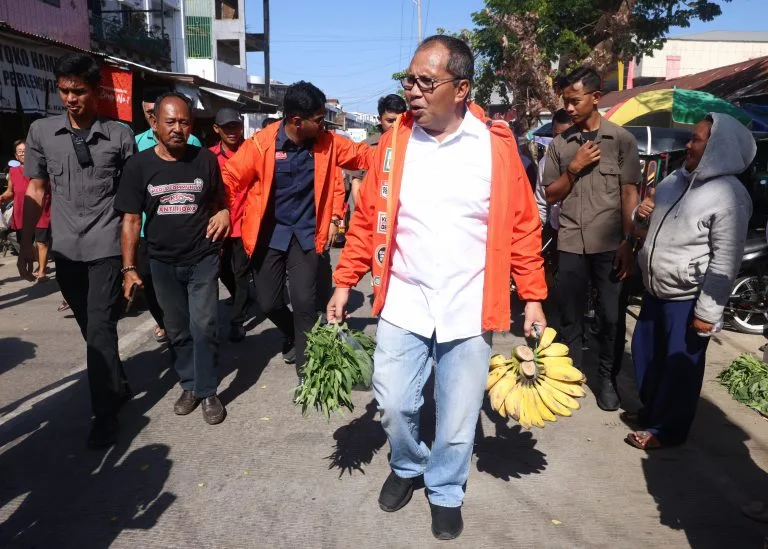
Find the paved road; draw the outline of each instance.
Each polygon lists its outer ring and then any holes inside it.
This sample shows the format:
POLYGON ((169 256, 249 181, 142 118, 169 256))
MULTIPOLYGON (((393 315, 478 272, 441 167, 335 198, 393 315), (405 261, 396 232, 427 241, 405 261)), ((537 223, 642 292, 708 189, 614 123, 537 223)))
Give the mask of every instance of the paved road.
MULTIPOLYGON (((84 364, 84 346, 72 316, 55 310, 60 298, 55 282, 33 287, 18 279, 10 256, 0 263, 0 548, 89 548, 438 547, 430 533, 428 504, 420 491, 403 511, 393 514, 381 513, 375 500, 388 471, 386 442, 370 392, 355 393, 356 411, 327 421, 317 415, 304 418, 290 402, 295 373, 279 359, 279 335, 270 323, 254 317, 246 341, 221 347, 222 392, 230 417, 220 426, 205 425, 199 412, 179 418, 171 410, 178 393, 167 350, 153 341, 150 315, 142 311, 120 322, 122 356, 137 397, 121 412, 124 430, 117 447, 96 453, 85 449, 89 410, 84 364)), ((711 379, 741 351, 755 351, 761 339, 726 333, 711 346, 707 378, 692 440, 682 448, 645 454, 621 442, 627 430, 613 413, 600 412, 590 394, 576 416, 528 433, 484 410, 481 416, 464 509, 465 531, 456 547, 719 547, 760 548, 768 529, 741 517, 737 507, 747 500, 768 495, 768 438, 765 421, 734 401, 711 379)), ((356 296, 355 324, 373 332, 375 323, 368 318, 368 287, 356 296)), ((626 406, 636 406, 629 356, 622 383, 626 406)), ((516 336, 495 337, 495 348, 508 353, 516 336)))

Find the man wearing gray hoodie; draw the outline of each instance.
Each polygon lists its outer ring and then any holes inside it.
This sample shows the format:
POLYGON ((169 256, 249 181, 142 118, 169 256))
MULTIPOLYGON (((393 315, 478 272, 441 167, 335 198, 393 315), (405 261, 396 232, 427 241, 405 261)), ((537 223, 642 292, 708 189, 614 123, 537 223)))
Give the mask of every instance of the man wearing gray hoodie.
POLYGON ((647 229, 647 236, 638 258, 646 290, 641 311, 632 339, 632 353, 642 407, 637 414, 624 414, 624 420, 642 429, 629 434, 625 441, 641 450, 684 443, 687 437, 694 417, 704 375, 706 351, 710 336, 717 330, 741 263, 752 207, 750 195, 736 176, 748 168, 756 154, 756 144, 749 130, 730 115, 712 113, 695 126, 687 151, 684 168, 671 173, 637 208, 634 217, 639 229, 647 229))

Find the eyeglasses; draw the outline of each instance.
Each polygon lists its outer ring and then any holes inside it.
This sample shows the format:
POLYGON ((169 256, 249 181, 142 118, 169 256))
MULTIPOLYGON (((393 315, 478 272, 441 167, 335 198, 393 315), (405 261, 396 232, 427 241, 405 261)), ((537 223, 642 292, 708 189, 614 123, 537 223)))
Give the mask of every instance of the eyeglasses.
POLYGON ((400 83, 404 90, 411 91, 416 84, 423 93, 433 93, 438 85, 449 82, 455 82, 464 78, 454 77, 443 79, 437 79, 425 77, 417 77, 413 75, 408 75, 400 79, 400 83))

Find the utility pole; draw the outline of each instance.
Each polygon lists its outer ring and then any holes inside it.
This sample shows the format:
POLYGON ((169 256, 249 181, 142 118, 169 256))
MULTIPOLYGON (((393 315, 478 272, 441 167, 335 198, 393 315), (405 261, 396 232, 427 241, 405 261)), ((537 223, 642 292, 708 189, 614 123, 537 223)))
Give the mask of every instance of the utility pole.
POLYGON ((417 23, 418 27, 417 28, 418 44, 421 44, 422 40, 422 27, 421 4, 421 0, 411 0, 416 4, 417 12, 417 23))
POLYGON ((265 80, 265 96, 270 98, 271 94, 270 60, 270 31, 269 8, 269 0, 263 0, 264 39, 264 58, 265 80))

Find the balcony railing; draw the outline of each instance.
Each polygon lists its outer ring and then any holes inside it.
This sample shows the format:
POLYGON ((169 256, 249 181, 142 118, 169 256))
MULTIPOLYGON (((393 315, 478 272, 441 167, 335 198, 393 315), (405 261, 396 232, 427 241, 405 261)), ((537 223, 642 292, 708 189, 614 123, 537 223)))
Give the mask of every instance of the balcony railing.
POLYGON ((90 21, 91 39, 106 47, 113 46, 153 58, 166 60, 170 60, 170 41, 168 35, 163 33, 159 27, 148 28, 146 18, 140 14, 123 14, 117 13, 106 15, 90 14, 90 21))

